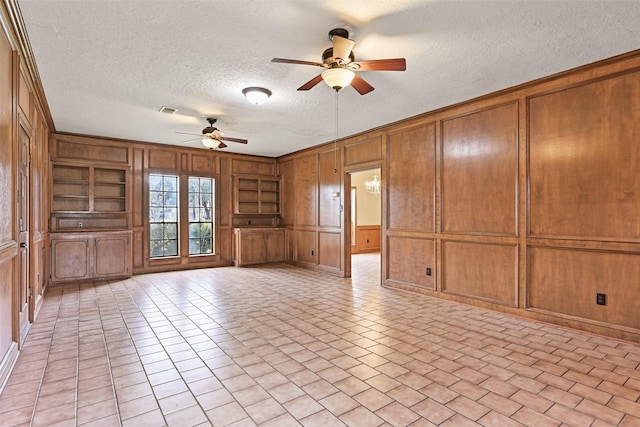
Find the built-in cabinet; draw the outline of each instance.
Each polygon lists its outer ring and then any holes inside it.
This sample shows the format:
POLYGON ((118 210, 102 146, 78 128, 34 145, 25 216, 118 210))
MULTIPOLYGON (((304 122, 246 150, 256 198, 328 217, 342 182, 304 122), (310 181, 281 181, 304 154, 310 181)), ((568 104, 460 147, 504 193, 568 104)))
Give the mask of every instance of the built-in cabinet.
MULTIPOLYGON (((51 208, 50 226, 51 234, 51 284, 130 277, 132 273, 132 258, 131 253, 132 233, 129 227, 129 213, 127 207, 127 180, 130 168, 126 165, 97 164, 89 162, 76 162, 54 161, 52 165, 51 208)), ((86 147, 86 154, 90 156, 92 147, 86 147)))
POLYGON ((76 281, 87 281, 127 277, 131 275, 131 231, 112 231, 106 232, 52 233, 51 238, 52 268, 52 283, 60 283, 76 281))
POLYGON ((240 266, 246 265, 279 262, 285 261, 285 229, 281 228, 234 228, 235 246, 235 265, 240 266))

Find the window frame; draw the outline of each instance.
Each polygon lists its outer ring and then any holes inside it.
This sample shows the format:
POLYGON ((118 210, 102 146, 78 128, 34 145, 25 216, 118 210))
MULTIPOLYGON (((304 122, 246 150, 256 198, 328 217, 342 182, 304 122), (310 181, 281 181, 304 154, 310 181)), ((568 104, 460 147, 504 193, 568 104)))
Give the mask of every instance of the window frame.
POLYGON ((145 172, 144 189, 144 212, 143 219, 144 231, 143 242, 145 249, 145 265, 150 267, 164 265, 179 265, 202 262, 214 262, 220 260, 219 247, 220 212, 219 177, 214 174, 206 174, 172 170, 170 169, 151 168, 145 172), (151 175, 178 176, 178 254, 174 256, 151 257, 151 237, 150 204, 151 190, 150 179, 151 175), (189 178, 202 178, 211 179, 213 195, 211 212, 213 221, 212 231, 212 252, 191 255, 189 249, 189 208, 188 204, 189 190, 189 178))
MULTIPOLYGON (((187 212, 187 221, 186 230, 187 234, 186 238, 187 242, 187 251, 186 256, 193 257, 216 255, 216 219, 217 221, 216 209, 217 205, 216 200, 216 178, 207 176, 187 175, 187 205, 185 209, 187 212), (191 210, 195 207, 190 205, 191 196, 190 185, 192 179, 198 179, 199 183, 198 188, 201 189, 202 181, 200 180, 211 180, 211 202, 210 211, 211 221, 191 221, 191 210), (211 252, 207 252, 191 253, 191 241, 192 243, 191 226, 194 224, 211 224, 210 236, 211 242, 211 252)), ((202 234, 198 239, 203 240, 202 234)), ((196 194, 203 194, 199 190, 196 194)), ((198 207, 198 211, 204 208, 198 207)))
POLYGON ((149 246, 149 259, 164 259, 178 257, 180 256, 181 227, 180 222, 180 215, 181 205, 180 200, 181 196, 179 175, 174 174, 156 173, 149 173, 148 179, 147 198, 148 202, 147 205, 148 213, 147 217, 148 229, 148 237, 147 242, 149 246), (157 241, 175 241, 175 253, 165 254, 165 248, 163 243, 163 255, 153 255, 152 242, 157 241), (165 232, 167 225, 175 224, 175 239, 165 239, 166 234, 165 232), (154 233, 153 229, 155 224, 162 224, 162 238, 158 239, 154 239, 154 233), (152 206, 153 193, 162 193, 162 205, 152 206), (162 185, 161 189, 152 189, 152 177, 161 177, 162 185), (160 221, 151 221, 152 209, 157 209, 162 211, 160 221), (172 179, 175 178, 175 191, 167 190, 165 186, 168 178, 172 179), (166 204, 166 194, 172 194, 175 193, 175 204, 166 204), (175 210, 174 221, 166 221, 166 215, 167 210, 175 210))

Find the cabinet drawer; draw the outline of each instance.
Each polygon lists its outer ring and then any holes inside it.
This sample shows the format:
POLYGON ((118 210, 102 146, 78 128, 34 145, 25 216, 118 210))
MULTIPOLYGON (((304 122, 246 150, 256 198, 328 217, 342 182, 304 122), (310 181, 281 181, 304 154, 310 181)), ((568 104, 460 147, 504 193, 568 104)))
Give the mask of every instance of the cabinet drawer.
POLYGON ((107 229, 126 229, 128 226, 126 216, 97 218, 85 217, 77 216, 79 217, 52 217, 51 230, 56 231, 71 230, 76 231, 86 229, 92 230, 107 229))

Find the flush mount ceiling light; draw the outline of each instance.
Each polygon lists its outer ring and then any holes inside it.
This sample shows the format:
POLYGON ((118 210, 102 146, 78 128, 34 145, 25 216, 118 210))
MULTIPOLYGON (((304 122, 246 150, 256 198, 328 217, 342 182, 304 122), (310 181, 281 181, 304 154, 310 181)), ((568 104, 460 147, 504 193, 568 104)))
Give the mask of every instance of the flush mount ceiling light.
POLYGON ((263 104, 272 94, 270 90, 260 87, 247 87, 241 91, 250 102, 257 105, 263 104))
POLYGON ((328 69, 321 73, 322 78, 327 85, 337 91, 341 90, 341 89, 350 85, 355 75, 354 72, 346 68, 332 68, 328 69))

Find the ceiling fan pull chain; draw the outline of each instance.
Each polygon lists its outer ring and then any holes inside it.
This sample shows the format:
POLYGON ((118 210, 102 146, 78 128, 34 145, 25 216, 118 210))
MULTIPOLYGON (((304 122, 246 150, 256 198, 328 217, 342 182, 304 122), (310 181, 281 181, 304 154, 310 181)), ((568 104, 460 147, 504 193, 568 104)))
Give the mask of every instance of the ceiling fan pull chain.
POLYGON ((336 89, 336 135, 333 141, 333 173, 338 173, 338 89, 336 89))
POLYGON ((337 88, 335 91, 335 129, 334 150, 334 173, 337 173, 337 149, 338 129, 338 117, 339 119, 338 108, 339 108, 338 97, 339 90, 337 88))

